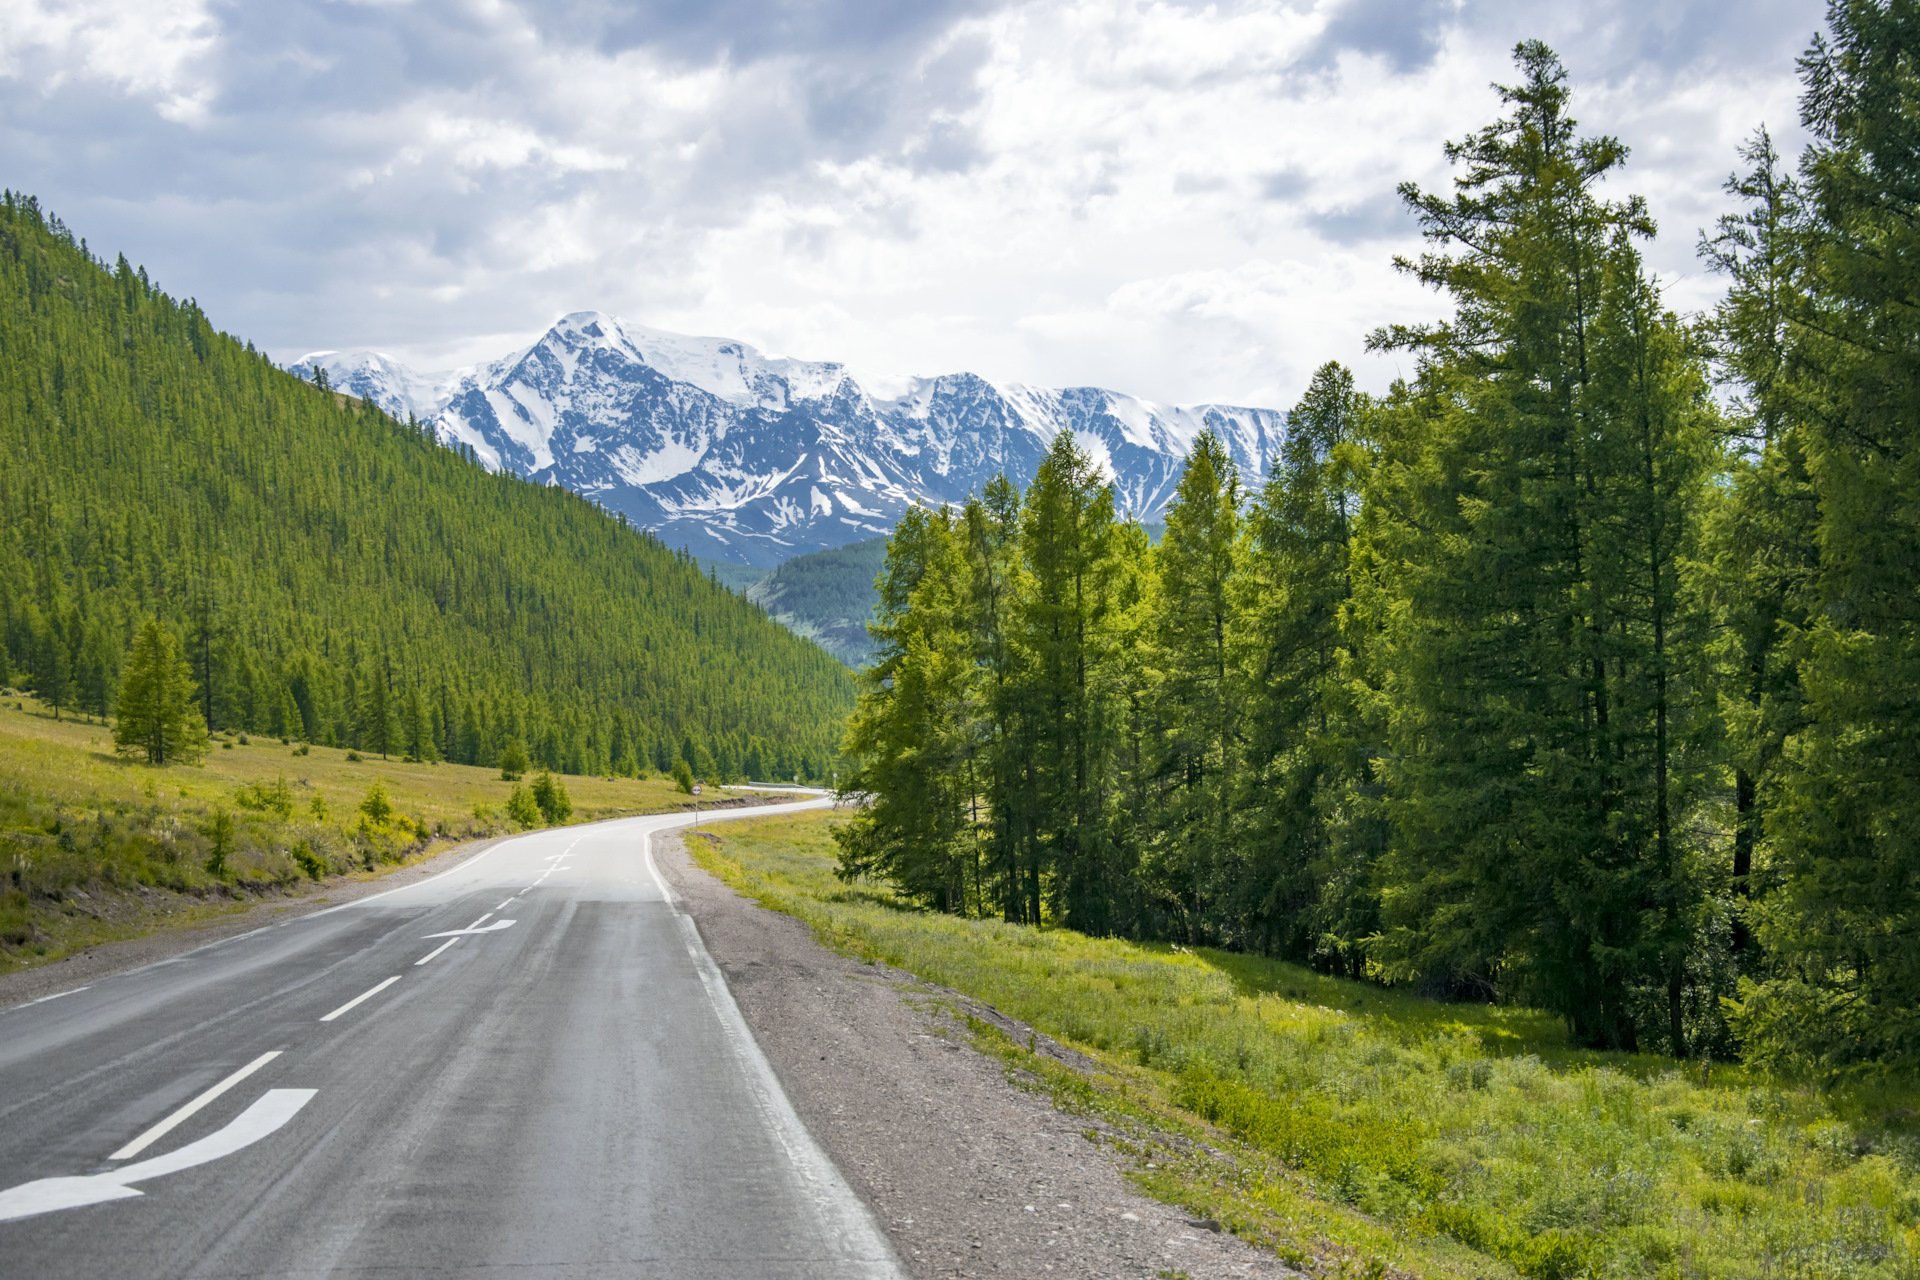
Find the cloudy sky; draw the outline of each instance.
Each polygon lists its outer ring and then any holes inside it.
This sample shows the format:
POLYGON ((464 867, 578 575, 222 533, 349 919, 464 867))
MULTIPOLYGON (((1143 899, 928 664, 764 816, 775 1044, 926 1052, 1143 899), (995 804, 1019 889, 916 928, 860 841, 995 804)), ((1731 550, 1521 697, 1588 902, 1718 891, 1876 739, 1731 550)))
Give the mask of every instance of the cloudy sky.
POLYGON ((1418 245, 1393 193, 1396 182, 1445 183, 1442 143, 1492 119, 1515 40, 1545 38, 1570 66, 1584 128, 1619 135, 1634 151, 1619 187, 1647 194, 1663 232, 1651 255, 1679 308, 1702 306, 1717 286, 1694 262, 1695 236, 1726 205, 1719 189, 1740 140, 1761 121, 1797 151, 1794 60, 1822 21, 1821 0, 1221 0, 1027 0, 272 0, 11 0, 0 8, 0 184, 36 194, 107 258, 122 250, 178 295, 195 295, 218 325, 287 359, 316 348, 374 347, 431 370, 504 354, 568 311, 596 307, 653 327, 738 337, 770 351, 903 374, 958 370, 1046 385, 1097 384, 1166 401, 1288 405, 1321 360, 1346 359, 1376 388, 1394 366, 1361 350, 1372 326, 1435 314, 1439 302, 1393 274, 1390 257, 1418 245))

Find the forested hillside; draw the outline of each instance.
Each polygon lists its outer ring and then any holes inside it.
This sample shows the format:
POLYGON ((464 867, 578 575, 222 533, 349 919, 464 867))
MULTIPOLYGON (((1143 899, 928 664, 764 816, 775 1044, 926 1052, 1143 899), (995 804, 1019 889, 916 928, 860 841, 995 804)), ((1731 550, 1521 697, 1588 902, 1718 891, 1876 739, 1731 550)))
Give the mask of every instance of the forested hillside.
POLYGON ((908 513, 890 542, 877 625, 882 644, 850 729, 851 787, 874 798, 841 835, 843 876, 877 876, 943 911, 1260 951, 1430 994, 1526 1002, 1555 1011, 1585 1046, 1838 1069, 1920 1064, 1920 246, 1920 22, 1912 7, 1859 0, 1834 7, 1832 38, 1807 55, 1805 116, 1817 139, 1794 176, 1757 132, 1730 187, 1744 202, 1702 245, 1731 287, 1716 313, 1692 322, 1668 311, 1637 247, 1656 231, 1643 201, 1598 194, 1627 157, 1620 142, 1577 130, 1561 65, 1543 45, 1521 45, 1504 117, 1448 149, 1458 173, 1450 194, 1401 188, 1432 248, 1402 267, 1455 304, 1448 323, 1381 328, 1375 345, 1412 353, 1417 375, 1374 400, 1330 363, 1291 414, 1284 458, 1250 494, 1217 439, 1203 438, 1190 457, 1160 542, 1116 518, 1113 488, 1064 432, 1024 495, 1002 480, 958 510, 908 513))
POLYGON ((143 618, 156 616, 177 634, 191 665, 201 712, 210 725, 389 754, 487 764, 518 738, 536 763, 572 773, 666 769, 682 750, 712 755, 719 772, 822 776, 854 694, 846 670, 658 543, 568 492, 493 474, 370 406, 314 387, 276 369, 261 352, 216 331, 192 301, 175 302, 123 259, 110 268, 27 198, 9 193, 0 206, 0 622, 12 674, 49 702, 83 715, 111 714, 128 641, 143 618))
POLYGON ((774 618, 801 635, 808 636, 851 667, 866 664, 874 645, 866 630, 879 596, 874 584, 885 562, 887 539, 875 538, 833 549, 810 553, 787 560, 746 589, 746 597, 765 608, 774 618))

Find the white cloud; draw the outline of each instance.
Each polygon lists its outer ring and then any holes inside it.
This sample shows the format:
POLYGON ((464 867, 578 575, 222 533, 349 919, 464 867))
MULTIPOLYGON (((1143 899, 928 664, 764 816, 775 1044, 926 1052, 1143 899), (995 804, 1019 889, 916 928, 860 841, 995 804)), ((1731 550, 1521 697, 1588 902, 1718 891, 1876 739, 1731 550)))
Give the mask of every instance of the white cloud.
POLYGON ((1761 0, 1746 6, 1616 0, 1548 8, 1515 0, 1235 0, 1203 5, 1151 0, 718 0, 709 6, 436 0, 404 5, 27 2, 0 10, 0 138, 10 177, 109 252, 123 248, 230 328, 280 353, 369 345, 431 367, 492 356, 570 310, 599 307, 654 326, 737 336, 771 350, 905 372, 973 371, 1037 384, 1100 384, 1163 400, 1288 403, 1323 359, 1346 359, 1375 387, 1394 367, 1361 351, 1365 332, 1384 322, 1435 315, 1441 303, 1394 274, 1389 258, 1419 245, 1392 192, 1399 180, 1445 184, 1441 143, 1491 119, 1513 41, 1536 33, 1560 49, 1573 73, 1584 127, 1621 135, 1636 151, 1621 186, 1647 193, 1666 233, 1651 255, 1681 305, 1701 306, 1718 286, 1692 262, 1693 234, 1724 207, 1718 187, 1740 138, 1762 119, 1794 138, 1793 57, 1820 20, 1819 0, 1761 0))

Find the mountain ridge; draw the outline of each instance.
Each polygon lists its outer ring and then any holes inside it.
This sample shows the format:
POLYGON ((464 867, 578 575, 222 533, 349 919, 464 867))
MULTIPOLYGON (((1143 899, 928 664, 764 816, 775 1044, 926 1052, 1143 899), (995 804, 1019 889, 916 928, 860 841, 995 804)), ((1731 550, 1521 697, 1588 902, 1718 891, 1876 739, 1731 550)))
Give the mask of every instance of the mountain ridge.
POLYGON ((1210 421, 1244 472, 1263 474, 1284 440, 1284 415, 1278 410, 1211 404, 1174 407, 1094 387, 1048 389, 957 373, 926 377, 891 377, 857 371, 845 364, 769 356, 738 340, 674 334, 586 310, 565 315, 529 347, 468 368, 426 374, 372 351, 316 351, 287 366, 298 373, 321 366, 336 389, 371 400, 398 418, 417 417, 444 445, 468 451, 490 468, 566 487, 705 558, 762 566, 885 534, 908 506, 961 501, 1000 471, 1024 485, 1058 429, 1069 429, 1113 477, 1122 509, 1151 520, 1170 502, 1187 450, 1210 421))
POLYGON ((319 393, 211 323, 193 301, 170 298, 124 259, 106 264, 30 197, 0 196, 0 573, 0 653, 9 685, 31 687, 52 706, 104 718, 113 712, 131 638, 155 618, 181 642, 201 715, 212 728, 387 754, 491 765, 516 740, 536 763, 569 774, 661 769, 690 747, 819 776, 828 769, 856 689, 844 668, 699 572, 686 556, 577 495, 475 467, 364 399, 319 393))

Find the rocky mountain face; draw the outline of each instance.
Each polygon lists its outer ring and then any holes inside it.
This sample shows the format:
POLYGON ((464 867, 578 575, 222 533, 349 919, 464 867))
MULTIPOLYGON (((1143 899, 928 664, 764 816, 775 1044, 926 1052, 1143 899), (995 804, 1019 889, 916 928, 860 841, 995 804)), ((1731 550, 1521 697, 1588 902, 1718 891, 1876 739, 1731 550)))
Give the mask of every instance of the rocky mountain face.
POLYGON ((700 556, 762 566, 885 534, 909 505, 963 501, 1000 471, 1026 485, 1056 432, 1066 427, 1113 475, 1122 509, 1144 519, 1156 519, 1171 499, 1186 452, 1206 422, 1212 421, 1246 475, 1262 474, 1282 446, 1284 416, 1275 410, 1208 405, 1171 407, 1096 388, 1045 389, 989 381, 969 373, 899 379, 860 374, 841 364, 771 358, 736 340, 678 335, 627 324, 596 311, 568 314, 530 348, 474 368, 424 375, 372 352, 315 352, 288 366, 299 373, 323 366, 335 388, 428 423, 445 444, 471 449, 485 465, 567 487, 700 556))

